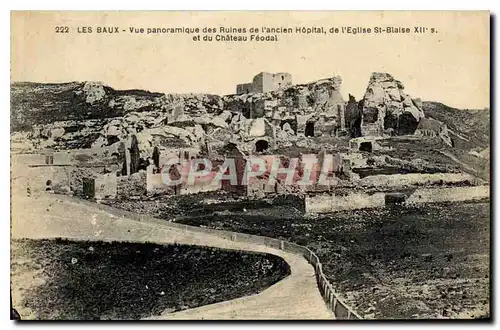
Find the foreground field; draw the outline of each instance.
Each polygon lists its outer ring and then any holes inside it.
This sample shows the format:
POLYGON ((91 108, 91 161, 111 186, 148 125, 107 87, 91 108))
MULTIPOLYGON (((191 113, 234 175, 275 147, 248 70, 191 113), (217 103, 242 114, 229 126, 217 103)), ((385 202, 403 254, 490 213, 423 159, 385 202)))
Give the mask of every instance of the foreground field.
POLYGON ((12 282, 25 298, 21 304, 16 306, 22 316, 35 319, 82 320, 111 319, 138 319, 159 314, 167 310, 173 312, 258 293, 290 274, 290 268, 282 258, 273 255, 260 253, 246 253, 237 251, 181 245, 165 245, 133 243, 114 243, 55 240, 32 240, 24 239, 12 241, 12 282))

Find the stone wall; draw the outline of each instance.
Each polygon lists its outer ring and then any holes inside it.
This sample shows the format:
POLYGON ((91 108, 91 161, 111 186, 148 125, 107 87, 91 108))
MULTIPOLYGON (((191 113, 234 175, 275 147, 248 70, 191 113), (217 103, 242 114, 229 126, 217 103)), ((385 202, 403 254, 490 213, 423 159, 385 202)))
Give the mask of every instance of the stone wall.
POLYGON ((180 189, 179 185, 172 186, 174 185, 169 185, 165 184, 163 177, 164 173, 157 173, 155 174, 151 173, 147 173, 146 186, 147 194, 164 194, 173 195, 177 194, 180 189))
POLYGON ((61 151, 39 151, 38 153, 28 154, 18 154, 13 156, 13 160, 15 159, 16 163, 27 165, 47 165, 46 160, 47 155, 53 156, 53 165, 93 165, 106 164, 108 165, 122 163, 122 161, 118 152, 118 145, 109 146, 100 148, 76 149, 61 151))
POLYGON ((352 193, 342 196, 338 196, 330 194, 320 194, 312 196, 307 196, 305 200, 306 213, 324 213, 348 210, 383 207, 387 204, 386 198, 389 197, 399 196, 402 204, 407 205, 428 203, 451 202, 476 201, 490 199, 490 185, 482 185, 484 186, 462 187, 430 188, 420 188, 416 189, 410 194, 392 192, 388 193, 378 192, 373 194, 359 193, 352 193))
POLYGON ((238 84, 236 88, 236 94, 245 94, 252 93, 253 91, 252 83, 244 83, 242 84, 238 84))
POLYGON ((376 187, 393 188, 421 185, 442 184, 457 184, 462 183, 465 185, 476 184, 480 183, 478 179, 468 174, 462 173, 435 173, 431 174, 423 173, 410 173, 406 174, 378 175, 369 176, 361 179, 357 182, 362 186, 367 187, 376 187))
POLYGON ((324 213, 345 210, 350 210, 368 208, 383 207, 385 204, 385 194, 383 193, 368 194, 364 193, 351 193, 343 196, 339 196, 327 194, 324 194, 312 196, 307 196, 305 200, 306 213, 324 213))
POLYGON ((248 183, 247 191, 247 195, 254 198, 262 198, 269 194, 277 193, 277 184, 269 184, 269 178, 265 177, 267 178, 251 178, 248 183))
POLYGON ((82 166, 75 166, 73 167, 68 167, 69 172, 70 172, 69 176, 70 180, 70 188, 73 193, 77 195, 83 195, 83 178, 90 178, 94 179, 100 175, 105 174, 106 170, 105 166, 86 167, 82 166))
POLYGON ((46 189, 50 187, 51 190, 66 190, 69 192, 70 183, 70 179, 71 169, 67 167, 53 166, 41 166, 39 167, 32 167, 28 169, 28 178, 27 182, 28 186, 32 192, 39 192, 46 191, 46 189))
POLYGON ((470 201, 488 199, 490 198, 490 185, 483 185, 485 186, 465 187, 454 187, 446 188, 426 189, 424 188, 418 189, 405 200, 405 204, 418 204, 422 203, 445 202, 451 202, 470 201))
POLYGON ((182 195, 213 191, 221 190, 222 186, 221 185, 221 180, 213 180, 213 176, 212 176, 206 180, 198 180, 193 184, 188 184, 187 180, 181 185, 179 193, 182 195))
POLYGON ((117 177, 116 173, 106 173, 108 174, 99 175, 94 179, 95 199, 100 199, 115 198, 117 194, 117 177))

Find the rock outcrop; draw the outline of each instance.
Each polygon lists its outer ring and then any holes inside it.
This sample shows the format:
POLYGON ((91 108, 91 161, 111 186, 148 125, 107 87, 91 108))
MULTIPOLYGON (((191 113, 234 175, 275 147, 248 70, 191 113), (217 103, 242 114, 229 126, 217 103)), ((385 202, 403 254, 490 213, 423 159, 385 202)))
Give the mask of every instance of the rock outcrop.
POLYGON ((402 83, 386 73, 372 73, 364 98, 358 103, 351 94, 346 104, 340 92, 342 79, 338 76, 268 92, 221 96, 206 94, 165 94, 139 90, 119 91, 97 82, 53 84, 15 83, 11 84, 11 132, 25 131, 32 146, 24 147, 19 143, 20 148, 42 149, 47 148, 59 150, 110 146, 120 141, 127 141, 133 135, 137 136, 141 151, 151 149, 158 144, 166 146, 171 143, 177 146, 206 147, 207 143, 228 142, 254 144, 257 138, 269 138, 273 145, 290 146, 300 140, 309 145, 307 139, 315 137, 346 137, 404 135, 417 133, 424 137, 439 136, 449 145, 453 145, 448 133, 455 134, 442 125, 419 124, 424 116, 421 99, 413 99, 405 93, 402 83))
POLYGON ((341 77, 333 77, 307 84, 291 86, 285 89, 263 93, 253 93, 242 95, 221 96, 206 94, 165 94, 139 90, 115 90, 98 82, 71 83, 59 84, 15 83, 11 86, 11 97, 12 131, 31 131, 30 137, 36 146, 55 149, 71 149, 109 146, 117 142, 126 140, 133 135, 148 137, 140 140, 149 141, 150 135, 159 135, 168 138, 175 138, 188 144, 203 144, 206 136, 214 135, 228 137, 232 140, 246 140, 256 134, 254 130, 248 130, 249 120, 259 118, 266 120, 266 131, 284 130, 284 134, 278 134, 282 139, 286 139, 291 135, 304 135, 308 124, 311 131, 307 134, 331 136, 344 127, 344 111, 345 103, 340 93, 341 77))
POLYGON ((331 116, 337 116, 339 107, 344 108, 345 102, 342 97, 340 91, 342 80, 338 75, 334 77, 313 82, 308 84, 294 85, 284 89, 263 93, 254 93, 239 95, 231 95, 223 96, 224 108, 227 110, 241 112, 245 117, 250 118, 264 117, 272 119, 283 113, 299 113, 304 115, 316 112, 325 112, 331 116))
POLYGON ((402 135, 413 134, 417 128, 419 122, 424 116, 421 103, 418 99, 412 99, 409 95, 405 93, 403 84, 387 73, 372 73, 369 83, 364 96, 361 101, 362 117, 361 134, 364 136, 381 136, 385 132, 398 135, 402 135))
POLYGON ((79 82, 55 84, 47 84, 25 82, 11 84, 11 132, 23 131, 30 132, 29 137, 36 147, 58 149, 74 149, 107 146, 145 130, 162 127, 177 122, 175 126, 193 130, 200 136, 200 127, 207 128, 227 127, 228 112, 222 113, 224 105, 220 96, 207 94, 165 94, 139 90, 115 90, 98 82, 79 82))

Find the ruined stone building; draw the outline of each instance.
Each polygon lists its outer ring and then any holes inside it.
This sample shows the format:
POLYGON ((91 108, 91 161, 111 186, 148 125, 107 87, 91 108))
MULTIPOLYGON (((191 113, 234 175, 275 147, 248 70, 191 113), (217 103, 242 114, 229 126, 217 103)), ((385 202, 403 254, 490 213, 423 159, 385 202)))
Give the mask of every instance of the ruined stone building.
POLYGON ((99 200, 104 199, 115 198, 117 195, 118 180, 117 179, 116 173, 105 173, 107 174, 95 175, 92 177, 86 177, 82 178, 83 195, 89 198, 93 198, 99 200))
POLYGON ((238 84, 236 87, 236 94, 246 94, 253 93, 253 88, 252 83, 245 83, 241 84, 238 84))
POLYGON ((251 83, 238 84, 236 90, 236 94, 262 93, 278 90, 292 85, 292 79, 291 74, 283 72, 281 73, 273 73, 261 72, 254 77, 251 83))
MULTIPOLYGON (((334 77, 320 80, 309 84, 290 86, 275 94, 259 94, 250 96, 244 95, 232 96, 226 100, 228 108, 237 110, 246 118, 254 119, 263 118, 278 129, 287 134, 281 134, 282 138, 286 136, 304 136, 308 137, 323 136, 339 136, 346 135, 346 103, 341 95, 340 90, 342 80, 338 75, 334 77)), ((237 133, 237 127, 232 126, 237 133)))

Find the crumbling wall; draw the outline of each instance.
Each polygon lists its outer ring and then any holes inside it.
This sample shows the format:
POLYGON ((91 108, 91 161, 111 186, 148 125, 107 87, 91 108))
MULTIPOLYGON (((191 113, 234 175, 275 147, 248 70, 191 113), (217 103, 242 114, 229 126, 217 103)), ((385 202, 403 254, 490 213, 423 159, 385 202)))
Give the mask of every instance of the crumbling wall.
POLYGON ((370 194, 362 193, 351 193, 343 196, 338 196, 331 194, 323 194, 312 196, 306 196, 305 203, 306 213, 324 213, 345 210, 350 210, 366 208, 370 208, 383 207, 385 204, 385 193, 379 193, 370 194))
MULTIPOLYGON (((221 180, 221 189, 230 193, 234 194, 243 195, 247 195, 247 185, 243 184, 244 177, 245 171, 247 164, 246 158, 242 155, 230 154, 229 157, 233 157, 235 163, 236 177, 236 184, 232 184, 230 180, 226 179, 221 180)), ((230 172, 226 172, 227 175, 230 172)))
POLYGON ((124 154, 121 154, 119 148, 119 143, 113 145, 96 148, 80 149, 76 149, 61 151, 57 151, 52 153, 54 160, 54 164, 75 165, 109 164, 121 164, 123 161, 124 154))
POLYGON ((41 154, 17 154, 11 156, 12 162, 13 164, 26 165, 38 165, 45 164, 45 155, 41 154))
POLYGON ((361 186, 368 187, 378 187, 393 188, 418 185, 455 184, 463 183, 464 184, 480 184, 480 182, 477 178, 465 173, 409 173, 407 174, 377 175, 369 176, 362 178, 358 182, 361 186))
POLYGON ((277 193, 278 184, 269 184, 269 178, 265 177, 261 178, 251 178, 248 183, 247 191, 247 195, 253 198, 263 198, 268 194, 277 193))
POLYGON ((95 193, 94 197, 99 200, 101 199, 116 198, 117 194, 117 177, 116 173, 106 173, 108 174, 99 175, 95 177, 94 182, 95 188, 95 193))
POLYGON ((287 87, 292 85, 292 79, 291 74, 287 73, 276 73, 274 74, 265 72, 261 72, 254 77, 252 83, 252 88, 254 93, 263 93, 280 89, 287 87))
POLYGON ((83 178, 91 178, 95 179, 96 177, 105 173, 106 167, 104 166, 94 166, 90 167, 78 166, 73 167, 69 167, 70 173, 69 177, 70 179, 70 188, 73 193, 77 195, 83 195, 83 178))
MULTIPOLYGON (((157 173, 155 174, 151 173, 147 173, 146 184, 147 194, 160 194, 175 195, 180 192, 180 185, 170 185, 166 184, 163 176, 167 173, 157 173)), ((176 180, 173 177, 172 180, 176 180)))
POLYGON ((251 93, 253 92, 253 88, 252 83, 244 83, 242 84, 238 84, 236 87, 236 94, 246 94, 251 93))
POLYGON ((130 176, 121 176, 117 178, 117 196, 120 198, 127 198, 135 196, 143 196, 147 194, 147 176, 146 171, 141 171, 136 173, 135 173, 130 176))
POLYGON ((278 100, 274 99, 270 100, 266 99, 259 99, 252 103, 252 105, 250 111, 250 117, 248 118, 259 118, 264 117, 268 118, 268 119, 272 117, 273 111, 277 106, 278 108, 278 100))
POLYGON ((454 187, 430 189, 422 188, 418 189, 406 199, 405 204, 418 204, 423 203, 446 202, 457 202, 475 200, 490 199, 490 185, 482 185, 484 186, 464 187, 454 187))
POLYGON ((221 190, 222 186, 221 180, 213 180, 213 175, 205 180, 201 179, 202 180, 196 180, 193 184, 189 184, 186 179, 181 185, 180 188, 180 194, 183 195, 191 194, 195 194, 203 192, 216 191, 221 190))
POLYGON ((262 72, 253 77, 252 83, 244 83, 236 85, 236 94, 261 93, 278 90, 292 85, 292 79, 291 74, 287 73, 272 73, 262 72))
POLYGON ((28 173, 28 186, 32 192, 40 192, 45 191, 49 188, 51 190, 61 190, 69 192, 70 180, 70 175, 71 171, 69 167, 49 166, 41 166, 39 167, 33 167, 29 168, 28 173))

